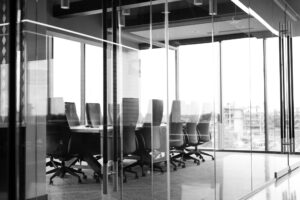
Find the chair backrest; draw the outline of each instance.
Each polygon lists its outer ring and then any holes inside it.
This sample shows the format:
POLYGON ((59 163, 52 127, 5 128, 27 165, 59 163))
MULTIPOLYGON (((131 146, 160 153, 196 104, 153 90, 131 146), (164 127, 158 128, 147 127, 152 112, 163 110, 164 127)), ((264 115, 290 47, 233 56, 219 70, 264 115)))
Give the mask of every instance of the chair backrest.
POLYGON ((187 142, 189 144, 197 144, 198 142, 198 135, 196 127, 197 127, 197 123, 192 122, 188 122, 187 124, 186 122, 186 130, 185 128, 186 132, 187 142))
POLYGON ((123 151, 124 155, 130 154, 134 153, 137 149, 135 130, 138 119, 139 113, 139 99, 135 98, 123 98, 122 107, 123 113, 122 111, 123 118, 122 116, 123 122, 123 151))
POLYGON ((181 104, 179 100, 174 100, 172 104, 171 112, 170 117, 170 138, 169 136, 170 143, 170 147, 180 147, 184 145, 184 136, 182 124, 181 119, 181 104))
POLYGON ((199 136, 199 141, 202 142, 209 142, 211 139, 210 130, 209 132, 209 127, 210 123, 208 122, 199 122, 197 125, 197 129, 199 136))
POLYGON ((77 114, 76 107, 76 106, 74 102, 65 102, 65 112, 69 126, 79 126, 80 124, 79 118, 77 114))
POLYGON ((199 137, 199 141, 202 142, 209 142, 211 140, 211 136, 209 128, 210 126, 210 122, 212 117, 212 113, 204 113, 206 114, 202 114, 197 125, 197 130, 199 137))
POLYGON ((174 122, 175 123, 179 123, 183 122, 181 120, 181 104, 180 100, 175 100, 172 102, 172 106, 170 116, 170 123, 174 122))
POLYGON ((158 149, 160 148, 161 133, 160 135, 160 125, 162 121, 163 113, 163 101, 158 99, 152 99, 151 105, 152 103, 152 109, 150 115, 151 117, 152 115, 152 120, 149 122, 145 122, 143 125, 143 127, 140 133, 141 133, 144 139, 145 145, 146 148, 149 149, 153 149, 151 148, 158 149), (151 144, 152 142, 151 136, 151 132, 153 132, 153 144, 151 144))
POLYGON ((70 130, 65 113, 64 104, 63 99, 58 97, 56 98, 49 98, 48 102, 49 104, 49 111, 47 117, 47 122, 46 147, 46 151, 47 155, 50 155, 56 157, 63 157, 68 154, 69 150, 70 134, 70 130))
POLYGON ((212 113, 204 113, 206 114, 202 114, 200 117, 199 122, 210 122, 211 121, 212 113))
POLYGON ((100 104, 98 103, 86 103, 86 109, 87 123, 90 125, 94 127, 98 126, 102 124, 101 111, 100 104))

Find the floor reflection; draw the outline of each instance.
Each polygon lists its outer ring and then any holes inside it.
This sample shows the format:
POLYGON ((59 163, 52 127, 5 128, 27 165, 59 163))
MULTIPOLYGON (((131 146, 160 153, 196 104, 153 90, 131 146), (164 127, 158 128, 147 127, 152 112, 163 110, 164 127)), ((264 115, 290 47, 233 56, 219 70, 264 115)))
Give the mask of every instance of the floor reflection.
MULTIPOLYGON (((187 161, 186 168, 178 168, 176 172, 171 169, 170 176, 170 199, 175 200, 230 200, 239 199, 256 189, 274 177, 274 172, 282 169, 287 166, 287 159, 286 155, 278 154, 244 153, 222 152, 216 152, 215 162, 208 158, 198 166, 191 161, 187 161)), ((77 181, 71 177, 63 179, 56 178, 54 186, 48 184, 48 191, 49 199, 61 200, 70 199, 74 200, 81 199, 120 199, 120 193, 115 193, 110 189, 110 195, 105 198, 101 195, 102 184, 96 184, 91 176, 82 184, 77 184, 77 181)), ((123 183, 122 194, 123 200, 144 200, 157 199, 162 200, 167 199, 168 191, 168 186, 167 173, 154 172, 154 174, 148 173, 146 177, 140 177, 139 179, 129 176, 127 183, 123 183)), ((280 183, 278 182, 274 188, 282 188, 280 193, 277 189, 268 188, 267 192, 252 200, 263 199, 274 199, 294 200, 297 196, 296 183, 291 182, 296 180, 291 178, 288 183, 284 182, 280 183)), ((300 156, 291 156, 291 162, 300 161, 300 156)), ((112 189, 112 180, 109 185, 112 189)), ((139 167, 133 170, 139 170, 139 167)), ((300 181, 300 173, 298 178, 300 181)))
POLYGON ((251 198, 249 199, 252 200, 295 200, 300 199, 300 192, 299 188, 300 180, 300 169, 297 169, 297 170, 279 180, 273 184, 263 190, 251 198))

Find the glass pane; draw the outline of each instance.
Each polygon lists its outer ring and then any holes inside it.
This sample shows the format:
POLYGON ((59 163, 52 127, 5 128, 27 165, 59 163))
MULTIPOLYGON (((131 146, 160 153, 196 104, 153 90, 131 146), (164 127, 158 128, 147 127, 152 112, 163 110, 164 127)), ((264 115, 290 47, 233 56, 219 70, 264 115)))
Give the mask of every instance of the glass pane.
MULTIPOLYGON (((100 107, 103 112, 103 107, 102 103, 103 97, 103 72, 101 67, 99 67, 103 65, 102 53, 103 55, 103 48, 101 47, 87 44, 85 47, 85 78, 86 82, 85 87, 86 88, 85 93, 86 98, 85 99, 86 103, 96 103, 100 104, 100 107)), ((102 115, 101 118, 102 120, 102 115)))
POLYGON ((281 147, 280 124, 280 92, 279 69, 279 42, 277 36, 272 38, 267 38, 265 42, 266 48, 266 64, 267 84, 268 112, 268 151, 281 151, 281 147))
POLYGON ((251 148, 250 138, 251 138, 249 125, 250 121, 250 93, 249 89, 250 87, 249 64, 250 60, 249 55, 249 38, 230 40, 222 42, 222 62, 223 88, 224 122, 224 138, 223 136, 224 144, 223 143, 224 149, 229 149, 250 150, 251 148), (248 112, 248 122, 246 116, 248 112))
POLYGON ((300 79, 296 78, 296 74, 299 74, 300 70, 300 60, 298 55, 297 57, 297 52, 299 52, 300 44, 300 38, 298 35, 297 37, 293 37, 293 58, 294 76, 294 105, 295 125, 295 148, 296 152, 299 152, 300 150, 300 105, 299 103, 300 99, 299 87, 299 80, 300 79))
POLYGON ((81 68, 80 70, 81 62, 81 58, 80 43, 71 40, 55 37, 53 39, 53 70, 52 74, 53 86, 52 91, 53 89, 53 97, 62 97, 65 102, 74 102, 76 106, 77 116, 81 116, 81 98, 80 94, 81 80, 81 68), (66 81, 66 76, 68 78, 66 81))
POLYGON ((168 33, 170 45, 176 47, 176 80, 176 92, 174 97, 169 94, 169 103, 170 107, 169 112, 170 117, 169 121, 170 139, 170 199, 216 199, 216 192, 219 188, 215 181, 216 166, 213 158, 215 158, 216 138, 218 126, 219 100, 219 43, 213 43, 213 22, 210 10, 209 1, 188 1, 186 0, 168 4, 169 10, 169 26, 168 33), (184 148, 180 148, 180 142, 182 142, 184 148))
POLYGON ((4 1, 0 1, 0 15, 3 16, 0 23, 1 23, 2 32, 1 33, 1 39, 6 42, 0 42, 0 47, 3 51, 0 56, 0 162, 3 164, 0 166, 0 170, 2 174, 0 181, 0 199, 8 200, 8 183, 9 179, 8 174, 9 167, 8 160, 9 151, 8 146, 8 106, 9 102, 8 95, 8 86, 9 80, 8 76, 9 62, 8 54, 9 50, 9 42, 8 38, 9 32, 9 27, 7 23, 9 23, 8 8, 9 10, 9 1, 2 0, 4 1))

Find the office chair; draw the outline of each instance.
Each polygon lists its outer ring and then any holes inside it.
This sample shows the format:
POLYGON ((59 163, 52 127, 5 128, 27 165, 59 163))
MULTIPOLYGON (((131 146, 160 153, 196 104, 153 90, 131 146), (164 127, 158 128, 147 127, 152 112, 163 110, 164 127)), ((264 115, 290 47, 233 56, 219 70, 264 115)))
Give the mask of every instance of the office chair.
POLYGON ((80 125, 80 121, 78 115, 77 116, 76 106, 74 102, 65 102, 65 112, 69 126, 71 127, 72 126, 78 126, 80 125))
POLYGON ((166 161, 166 149, 163 148, 163 141, 166 141, 166 135, 161 132, 160 125, 162 120, 163 114, 163 100, 153 99, 151 103, 152 108, 149 115, 148 121, 144 122, 142 127, 136 131, 136 135, 138 140, 139 147, 140 145, 141 154, 143 154, 143 164, 151 167, 155 170, 156 169, 163 173, 164 171, 159 164, 166 161))
POLYGON ((184 159, 191 159, 198 165, 200 165, 200 160, 191 156, 191 155, 195 155, 200 157, 202 159, 204 158, 198 153, 198 149, 197 148, 199 144, 198 135, 196 127, 197 127, 197 123, 193 122, 187 122, 185 125, 184 129, 186 142, 185 143, 185 150, 188 152, 184 154, 184 159), (189 148, 191 147, 195 149, 193 149, 189 148))
POLYGON ((176 166, 175 162, 178 163, 178 166, 182 166, 182 168, 185 168, 185 164, 182 160, 185 153, 184 151, 185 147, 184 138, 183 128, 181 120, 181 108, 180 101, 175 99, 172 103, 171 113, 170 115, 169 130, 170 134, 169 138, 170 154, 170 162, 173 166, 173 170, 177 170, 177 166, 176 166), (180 158, 180 160, 177 159, 180 158))
POLYGON ((102 123, 101 111, 100 104, 98 103, 86 103, 86 112, 87 122, 89 126, 93 127, 97 127, 101 125, 102 123))
POLYGON ((123 161, 122 159, 123 165, 123 182, 127 182, 127 177, 125 172, 127 172, 131 173, 135 175, 135 178, 139 178, 137 172, 133 171, 132 167, 139 165, 141 166, 142 170, 142 174, 144 174, 143 166, 141 160, 141 156, 140 154, 139 156, 137 139, 135 135, 135 130, 139 114, 139 100, 136 98, 123 98, 123 103, 122 107, 123 113, 123 119, 122 117, 123 122, 122 127, 123 125, 123 135, 122 139, 123 145, 123 161))
MULTIPOLYGON (((203 122, 199 122, 197 125, 197 130, 199 138, 199 140, 198 145, 202 145, 206 143, 211 141, 211 134, 209 130, 210 124, 210 122, 204 121, 203 122)), ((214 156, 211 156, 213 155, 207 153, 197 149, 198 155, 202 160, 202 161, 206 161, 205 160, 202 155, 205 155, 211 157, 213 161, 214 160, 214 156)))
POLYGON ((55 168, 45 173, 50 174, 54 173, 50 178, 49 184, 53 184, 53 179, 57 176, 63 177, 67 173, 78 178, 78 182, 81 183, 81 177, 77 174, 82 174, 84 179, 86 179, 86 175, 82 171, 71 168, 78 160, 79 155, 71 150, 72 146, 72 140, 69 127, 66 116, 64 113, 64 103, 62 98, 50 98, 49 101, 49 113, 47 116, 47 123, 46 128, 47 126, 46 143, 47 141, 46 152, 47 156, 50 157, 50 163, 52 164, 47 166, 52 166, 55 168), (74 158, 77 158, 70 165, 66 166, 66 162, 74 158), (60 162, 58 166, 54 159, 58 159, 60 162))

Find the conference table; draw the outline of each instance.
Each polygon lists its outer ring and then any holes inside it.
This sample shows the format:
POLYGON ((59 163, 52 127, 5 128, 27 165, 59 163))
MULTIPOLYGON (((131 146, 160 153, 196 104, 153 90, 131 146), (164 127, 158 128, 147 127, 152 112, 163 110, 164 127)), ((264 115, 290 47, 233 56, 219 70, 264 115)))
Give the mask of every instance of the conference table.
MULTIPOLYGON (((90 127, 83 125, 79 125, 81 126, 70 126, 72 140, 72 144, 74 151, 78 152, 83 156, 83 160, 87 162, 88 166, 100 175, 101 173, 101 166, 100 164, 94 156, 95 155, 99 155, 103 156, 102 148, 103 144, 103 127, 102 125, 97 127, 90 127)), ((108 160, 112 160, 113 156, 113 127, 108 125, 107 130, 107 156, 108 160)))
MULTIPOLYGON (((87 162, 88 166, 101 175, 101 165, 93 155, 103 155, 102 149, 103 145, 103 126, 94 127, 90 127, 83 125, 79 125, 81 126, 76 126, 70 127, 72 136, 72 142, 77 150, 77 152, 79 148, 83 156, 83 160, 87 162)), ((112 126, 107 126, 107 160, 113 160, 114 154, 113 149, 113 143, 114 139, 113 134, 113 130, 114 130, 112 126)), ((161 136, 160 139, 161 147, 161 151, 163 148, 163 152, 166 152, 165 146, 166 138, 166 126, 167 125, 163 124, 159 127, 161 136)), ((136 128, 137 132, 143 128, 143 124, 138 124, 136 128)))

